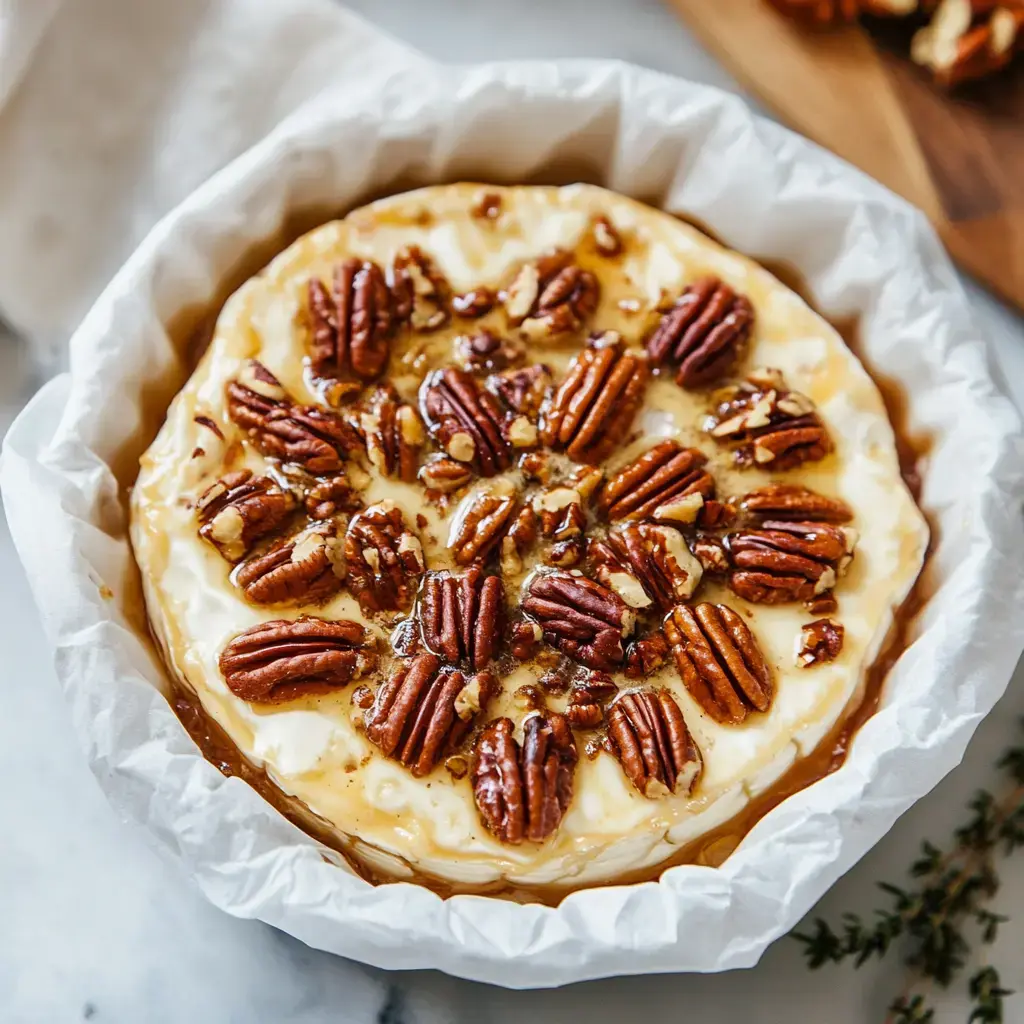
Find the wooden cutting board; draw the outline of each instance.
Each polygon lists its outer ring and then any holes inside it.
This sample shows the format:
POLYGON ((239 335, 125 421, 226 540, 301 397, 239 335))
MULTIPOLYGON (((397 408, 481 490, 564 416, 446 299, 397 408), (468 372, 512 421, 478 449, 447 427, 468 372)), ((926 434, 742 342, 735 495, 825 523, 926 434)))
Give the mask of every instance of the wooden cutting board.
POLYGON ((907 27, 873 23, 870 33, 857 25, 824 32, 802 29, 759 0, 668 0, 709 50, 716 54, 736 77, 791 126, 849 161, 926 211, 954 258, 967 270, 1007 300, 1024 310, 1024 57, 996 79, 974 84, 951 96, 939 91, 909 59, 907 27))

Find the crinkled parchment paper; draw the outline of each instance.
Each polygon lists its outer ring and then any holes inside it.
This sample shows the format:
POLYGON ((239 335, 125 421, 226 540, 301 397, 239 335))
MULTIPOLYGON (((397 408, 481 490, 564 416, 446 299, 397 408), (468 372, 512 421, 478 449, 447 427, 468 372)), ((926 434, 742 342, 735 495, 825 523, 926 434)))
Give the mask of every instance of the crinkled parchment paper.
POLYGON ((114 807, 146 826, 166 853, 184 863, 211 900, 232 914, 262 919, 322 949, 390 968, 429 967, 510 987, 539 987, 622 973, 720 970, 751 965, 920 797, 957 764, 977 723, 1002 693, 1024 643, 1024 535, 1021 518, 1022 459, 1017 415, 992 383, 985 353, 950 265, 921 214, 812 144, 752 116, 741 102, 720 92, 614 63, 481 65, 463 70, 421 67, 391 76, 373 94, 338 89, 311 100, 163 220, 109 285, 73 338, 70 373, 44 387, 8 435, 2 471, 3 496, 13 533, 55 650, 57 669, 90 763, 114 807), (938 529, 932 567, 935 588, 914 641, 892 671, 882 708, 861 730, 843 769, 788 800, 761 821, 720 869, 681 865, 665 872, 660 882, 579 892, 554 909, 471 896, 445 899, 410 883, 369 886, 235 779, 227 779, 202 758, 164 699, 165 675, 142 631, 126 527, 125 486, 189 366, 181 330, 168 330, 184 310, 207 307, 240 259, 301 207, 345 210, 369 197, 418 184, 465 178, 509 182, 587 179, 703 221, 730 246, 756 257, 787 262, 802 273, 820 310, 833 319, 858 315, 865 358, 906 387, 911 431, 932 437, 922 501, 938 529))

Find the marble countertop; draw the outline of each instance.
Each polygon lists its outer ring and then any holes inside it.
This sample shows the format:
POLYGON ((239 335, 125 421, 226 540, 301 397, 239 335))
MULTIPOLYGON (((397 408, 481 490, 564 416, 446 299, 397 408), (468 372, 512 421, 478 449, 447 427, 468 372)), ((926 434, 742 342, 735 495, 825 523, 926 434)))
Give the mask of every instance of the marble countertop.
MULTIPOLYGON (((154 853, 144 832, 117 820, 85 766, 54 676, 24 579, 4 525, 0 532, 0 647, 4 652, 3 704, 0 713, 0 818, 0 1019, 7 1024, 59 1024, 87 1020, 103 1024, 274 1024, 278 1021, 389 1024, 560 1022, 585 1018, 596 1024, 642 1019, 727 1024, 743 1021, 847 1024, 882 1021, 886 1003, 902 985, 899 962, 808 974, 794 941, 780 940, 753 970, 718 976, 669 976, 612 980, 547 992, 512 993, 429 973, 388 974, 321 954, 261 923, 232 919, 206 903, 188 880, 154 853)), ((521 57, 615 57, 735 90, 736 84, 656 0, 354 0, 349 4, 385 29, 439 59, 453 61, 521 57)), ((925 836, 943 843, 974 790, 994 780, 990 762, 1005 745, 1024 711, 1024 671, 1019 669, 1006 697, 979 729, 962 766, 899 822, 883 842, 824 898, 814 912, 835 920, 844 909, 873 907, 877 879, 899 879, 925 836)), ((1024 407, 1024 321, 968 282, 977 318, 1019 406, 1024 407)), ((1024 992, 1024 857, 1005 869, 1002 908, 1017 916, 1002 932, 993 954, 1008 987, 1024 992)), ((0 338, 0 428, 5 428, 42 379, 22 347, 12 338, 0 338)), ((966 1019, 960 999, 940 998, 937 1024, 966 1019)), ((1024 993, 1007 1001, 1007 1021, 1024 1020, 1024 993)))

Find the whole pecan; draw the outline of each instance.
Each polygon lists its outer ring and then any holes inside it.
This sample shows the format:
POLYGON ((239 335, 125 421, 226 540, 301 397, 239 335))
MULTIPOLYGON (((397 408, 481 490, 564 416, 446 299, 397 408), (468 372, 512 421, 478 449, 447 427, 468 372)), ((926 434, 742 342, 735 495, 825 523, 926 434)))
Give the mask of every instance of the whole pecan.
POLYGON ((353 516, 346 533, 344 547, 348 586, 365 613, 409 609, 425 567, 420 541, 406 527, 401 511, 390 501, 382 501, 353 516))
POLYGON ((574 684, 569 694, 566 715, 572 725, 580 729, 595 728, 601 724, 604 719, 604 704, 617 693, 618 687, 606 673, 590 672, 585 679, 574 684))
POLYGON ((396 254, 391 271, 391 288, 394 299, 395 318, 400 322, 407 322, 416 332, 431 332, 443 326, 450 320, 449 301, 451 290, 446 279, 431 259, 416 246, 406 246, 396 254))
POLYGON ((426 377, 420 390, 420 404, 423 417, 431 434, 452 458, 473 466, 482 476, 492 476, 511 466, 510 444, 504 434, 501 413, 493 396, 479 389, 472 376, 454 367, 435 371, 426 377))
POLYGON ((386 384, 377 388, 358 416, 358 429, 364 440, 369 461, 383 476, 396 476, 407 484, 416 480, 420 454, 425 441, 425 435, 422 422, 416 410, 401 399, 392 385, 386 384))
POLYGON ((473 335, 460 335, 455 342, 455 352, 457 360, 463 368, 470 372, 479 373, 505 369, 522 361, 526 350, 523 343, 514 339, 502 338, 490 330, 484 329, 473 335))
POLYGON ((658 608, 665 610, 690 597, 700 583, 703 572, 701 564, 691 553, 682 534, 673 527, 652 523, 630 522, 610 531, 604 540, 591 545, 590 555, 597 565, 598 579, 617 592, 633 607, 647 607, 653 602, 658 608), (647 599, 645 603, 635 603, 635 590, 625 583, 627 591, 619 590, 616 577, 624 571, 639 582, 647 599))
POLYGON ((417 611, 422 639, 427 649, 452 664, 465 660, 473 671, 483 670, 494 656, 503 633, 505 618, 505 595, 502 580, 499 576, 487 575, 476 565, 458 576, 446 571, 429 574, 425 580, 417 611))
POLYGON ((333 524, 320 524, 278 545, 266 552, 243 563, 233 575, 234 582, 240 587, 248 600, 256 604, 310 604, 329 598, 341 588, 344 572, 341 544, 336 537, 333 524))
POLYGON ((760 520, 766 518, 776 520, 790 519, 841 524, 849 522, 854 516, 849 506, 840 499, 822 495, 804 486, 773 483, 747 493, 741 501, 741 509, 750 516, 760 520))
POLYGON ((475 717, 486 706, 497 690, 497 682, 492 674, 484 672, 468 677, 456 670, 441 667, 440 660, 432 654, 422 654, 410 660, 399 662, 389 679, 379 687, 373 706, 364 719, 367 736, 385 755, 403 763, 416 778, 427 774, 462 741, 471 728, 475 717))
POLYGON ((829 618, 821 618, 801 626, 801 636, 796 658, 797 666, 806 668, 818 664, 835 660, 840 653, 843 645, 845 631, 843 625, 829 618))
POLYGON ((686 288, 671 310, 664 315, 646 345, 653 366, 660 367, 667 363, 676 367, 676 381, 681 387, 692 388, 704 386, 724 376, 737 361, 748 339, 753 322, 753 309, 746 297, 737 295, 716 277, 706 277, 686 288))
POLYGON ((578 760, 577 750, 568 721, 561 713, 541 712, 527 717, 523 724, 523 747, 514 739, 514 725, 509 718, 494 719, 481 731, 474 749, 472 776, 475 800, 484 825, 501 841, 515 845, 523 841, 542 842, 556 831, 572 799, 574 774, 578 760))
POLYGON ((713 438, 734 448, 736 463, 741 466, 755 465, 766 469, 785 470, 805 462, 820 460, 833 450, 832 440, 812 401, 804 395, 787 389, 781 374, 775 370, 759 370, 750 374, 745 382, 715 392, 716 408, 706 427, 713 438))
POLYGON ((265 455, 298 465, 313 475, 330 474, 339 472, 346 454, 361 447, 361 442, 355 430, 340 417, 320 407, 293 404, 276 378, 258 362, 252 360, 244 367, 237 380, 229 382, 226 387, 228 413, 233 421, 245 430, 255 447, 265 455))
POLYGON ((309 615, 293 620, 277 620, 261 623, 236 636, 220 655, 219 666, 228 687, 237 696, 249 702, 267 702, 287 700, 308 694, 326 692, 372 670, 377 661, 370 648, 372 642, 362 624, 349 620, 327 621, 309 615))
POLYGON ((565 451, 574 462, 598 464, 628 435, 635 415, 642 404, 649 376, 649 369, 646 359, 625 351, 613 331, 595 340, 575 357, 566 376, 545 408, 540 440, 548 447, 565 451))
POLYGON ((757 642, 743 618, 728 606, 703 603, 695 606, 678 605, 665 619, 664 630, 683 681, 694 700, 717 722, 735 724, 743 721, 752 710, 765 711, 771 706, 774 688, 772 675, 757 642))
POLYGON ((715 489, 714 479, 706 469, 707 458, 698 449, 684 447, 676 441, 669 439, 656 444, 609 479, 600 493, 597 507, 612 521, 629 518, 640 519, 652 518, 684 523, 694 523, 706 501, 713 496, 715 489))
POLYGON ((678 705, 669 691, 646 689, 623 694, 607 709, 608 737, 628 779, 641 794, 651 799, 678 793, 690 795, 702 771, 702 758, 690 734, 678 705))
POLYGON ((519 504, 517 491, 511 483, 503 479, 473 491, 463 499, 452 519, 447 545, 457 565, 467 565, 475 561, 485 559, 495 548, 499 546, 514 522, 519 504))
POLYGON ((854 530, 825 523, 768 520, 756 529, 737 531, 726 536, 726 545, 732 566, 729 581, 731 589, 740 596, 752 602, 773 604, 808 600, 831 590, 850 565, 857 537, 854 530))
POLYGON ((531 337, 555 336, 578 330, 595 311, 600 297, 600 288, 597 277, 575 265, 573 254, 565 250, 555 250, 533 263, 524 264, 506 293, 505 304, 508 318, 531 337))
POLYGON ((330 292, 319 279, 311 279, 307 288, 311 329, 311 364, 317 376, 338 379, 351 375, 365 381, 378 378, 387 366, 394 323, 392 315, 391 298, 383 272, 376 263, 349 257, 336 267, 330 292))
POLYGON ((196 511, 200 523, 199 534, 216 548, 228 561, 235 562, 244 557, 260 539, 275 531, 288 519, 296 504, 294 496, 278 487, 270 478, 264 476, 254 477, 250 470, 243 470, 227 475, 208 488, 197 500, 196 511))
POLYGON ((551 571, 537 573, 529 582, 526 596, 521 603, 522 610, 536 620, 542 628, 544 639, 569 657, 591 668, 601 671, 612 671, 625 660, 623 640, 631 634, 635 624, 635 614, 613 590, 578 573, 551 571))
POLYGON ((625 674, 632 679, 642 679, 656 671, 667 662, 671 652, 670 647, 663 631, 659 629, 633 642, 628 648, 625 674))

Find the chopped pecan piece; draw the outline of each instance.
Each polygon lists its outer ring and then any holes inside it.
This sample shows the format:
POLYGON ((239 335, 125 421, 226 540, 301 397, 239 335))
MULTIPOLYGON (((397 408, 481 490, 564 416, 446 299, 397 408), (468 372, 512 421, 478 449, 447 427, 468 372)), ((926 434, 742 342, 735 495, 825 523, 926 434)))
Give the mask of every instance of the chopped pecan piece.
POLYGON ((832 440, 812 401, 800 393, 787 390, 781 374, 775 370, 759 370, 749 375, 746 381, 715 393, 716 408, 706 427, 714 440, 734 447, 736 463, 741 466, 753 465, 772 470, 786 470, 804 462, 820 460, 833 450, 832 440))
POLYGON ((692 552, 700 563, 706 573, 723 573, 729 570, 729 555, 724 543, 717 537, 698 537, 693 544, 692 552))
POLYGON ((774 688, 772 674, 753 635, 741 616, 728 606, 703 603, 695 606, 677 606, 665 619, 664 630, 684 683, 694 700, 717 722, 735 724, 743 721, 752 710, 765 711, 771 706, 774 688))
POLYGON ((465 497, 453 517, 447 545, 457 565, 466 565, 485 558, 500 544, 514 522, 518 505, 518 496, 514 487, 507 480, 503 479, 478 489, 465 497))
POLYGON ((530 505, 524 505, 516 515, 502 540, 500 562, 502 571, 506 578, 510 578, 522 572, 523 568, 522 556, 531 548, 536 540, 537 532, 536 515, 530 505))
POLYGON ((257 604, 315 603, 330 597, 341 588, 344 571, 341 544, 337 538, 332 524, 323 524, 302 532, 297 536, 242 564, 232 577, 250 602, 257 604))
POLYGON ((461 366, 468 371, 477 373, 502 370, 521 362, 525 355, 525 346, 519 341, 512 339, 504 339, 489 330, 482 330, 475 334, 459 336, 455 342, 455 355, 461 366))
POLYGON ((377 661, 370 648, 371 641, 362 625, 351 620, 328 621, 304 615, 295 621, 277 620, 261 623, 236 636, 220 654, 219 665, 228 687, 237 696, 249 702, 282 701, 309 694, 326 692, 370 671, 377 661))
POLYGON ((431 573, 426 577, 418 609, 421 636, 427 649, 452 664, 465 660, 473 671, 483 670, 494 656, 503 632, 505 616, 505 594, 501 578, 493 575, 486 576, 479 567, 473 566, 460 576, 447 572, 431 573))
POLYGON ((540 623, 545 640, 570 658, 598 671, 612 671, 625 660, 623 640, 631 634, 635 624, 635 614, 617 594, 607 587, 576 573, 553 571, 537 573, 528 584, 527 593, 521 604, 522 610, 540 623))
POLYGON ((915 32, 911 45, 911 56, 914 62, 929 69, 940 87, 952 88, 962 83, 986 77, 1006 68, 1018 53, 1024 52, 1024 8, 1016 3, 998 3, 994 0, 946 0, 937 6, 932 21, 915 32))
POLYGON ((473 478, 473 472, 464 464, 443 455, 434 455, 427 459, 419 472, 419 479, 428 492, 435 492, 442 495, 447 495, 469 484, 473 478))
POLYGON ((356 511, 362 507, 362 500, 351 484, 347 476, 342 474, 314 480, 304 493, 304 504, 309 517, 315 520, 326 520, 341 511, 356 511))
POLYGON ((753 321, 753 309, 746 297, 737 295, 717 278, 708 276, 687 287, 670 311, 664 315, 646 345, 652 363, 656 368, 667 364, 676 367, 676 381, 681 387, 692 388, 704 386, 724 376, 737 361, 748 339, 753 321))
POLYGON ((808 600, 831 590, 846 571, 852 558, 857 536, 854 530, 825 523, 780 521, 764 521, 760 528, 733 532, 725 538, 733 569, 728 582, 735 593, 752 602, 773 604, 808 600))
POLYGON ((448 283, 431 259, 416 246, 408 246, 399 251, 395 257, 392 269, 391 280, 395 317, 400 322, 407 322, 416 332, 432 332, 447 323, 450 316, 448 305, 450 290, 448 283))
POLYGON ((479 286, 469 291, 455 296, 452 300, 452 309, 457 316, 467 319, 477 319, 487 314, 494 306, 497 301, 497 296, 493 290, 486 287, 479 286))
POLYGON ((196 511, 200 524, 199 533, 229 561, 234 562, 244 557, 257 541, 278 529, 292 513, 296 503, 292 494, 281 489, 267 476, 254 477, 250 470, 243 470, 227 475, 208 488, 197 500, 196 511))
POLYGON ((801 635, 795 661, 799 667, 810 667, 814 665, 835 660, 840 654, 843 644, 845 631, 843 625, 829 618, 822 618, 801 626, 801 635))
POLYGON ((566 710, 566 715, 573 727, 581 729, 595 728, 601 724, 604 719, 604 704, 617 693, 618 687, 608 675, 600 672, 590 672, 585 680, 576 683, 571 689, 566 710))
POLYGON ((682 523, 694 523, 706 501, 713 496, 715 488, 714 479, 706 469, 707 458, 698 449, 685 447, 670 439, 656 444, 608 480, 598 498, 598 508, 612 521, 629 518, 638 519, 652 518, 682 523))
POLYGON ((639 639, 628 647, 625 674, 631 679, 642 679, 656 671, 667 662, 671 652, 668 642, 661 629, 639 639))
POLYGON ((486 705, 498 689, 495 677, 485 672, 468 677, 461 672, 443 667, 434 654, 422 654, 410 660, 400 662, 389 679, 379 687, 373 707, 365 718, 367 736, 383 753, 405 765, 416 778, 426 775, 466 737, 476 716, 486 705))
POLYGON ((314 372, 321 377, 340 379, 352 375, 364 381, 378 378, 387 366, 393 323, 390 294, 383 273, 377 263, 351 258, 343 261, 336 269, 330 293, 320 279, 311 279, 308 288, 309 312, 312 330, 311 361, 314 372))
POLYGON ((847 504, 838 498, 827 497, 803 486, 772 483, 750 492, 742 498, 741 507, 744 512, 753 517, 777 520, 789 519, 840 524, 849 522, 853 517, 853 512, 847 504))
POLYGON ((579 492, 569 487, 556 487, 541 493, 534 498, 533 507, 538 516, 541 535, 554 542, 546 559, 548 563, 563 568, 569 568, 581 562, 586 550, 585 530, 586 526, 586 515, 579 492))
POLYGON ((510 649, 512 654, 517 660, 524 661, 530 660, 536 655, 538 646, 543 637, 543 632, 538 624, 530 621, 521 621, 512 628, 510 641, 510 649))
POLYGON ((534 421, 539 414, 551 384, 551 374, 549 368, 541 363, 492 375, 486 382, 487 388, 498 397, 512 413, 523 415, 534 421))
POLYGON ((396 476, 404 482, 410 483, 416 480, 420 453, 425 442, 423 425, 418 413, 411 405, 402 401, 394 387, 387 384, 378 387, 358 416, 358 428, 364 440, 369 461, 383 476, 396 476))
POLYGON ((484 825, 501 841, 515 845, 523 841, 542 842, 557 830, 572 798, 574 773, 578 759, 577 749, 567 720, 560 714, 549 712, 531 715, 523 722, 523 747, 515 741, 513 722, 506 717, 492 721, 481 732, 474 749, 472 776, 475 800, 484 825))
POLYGON ((691 553, 682 534, 673 527, 651 523, 628 523, 609 532, 606 539, 591 545, 591 556, 597 566, 598 579, 619 594, 631 607, 646 608, 653 602, 658 608, 665 610, 690 597, 699 585, 703 572, 701 564, 691 553), (643 590, 638 595, 633 581, 638 583, 643 590))
POLYGON ((391 501, 382 501, 367 508, 352 518, 345 536, 344 551, 347 568, 347 584, 365 613, 402 610, 410 607, 425 567, 420 541, 406 527, 400 510, 391 501))
POLYGON ((232 420, 245 430, 255 447, 265 455, 299 465, 314 476, 339 472, 346 454, 361 447, 361 441, 353 428, 337 415, 321 408, 293 404, 276 378, 258 362, 252 360, 244 367, 237 380, 229 382, 226 387, 228 411, 232 420))
POLYGON ((510 445, 504 434, 501 413, 493 396, 479 389, 472 376, 458 369, 449 368, 435 371, 426 377, 420 391, 421 410, 430 433, 453 459, 474 466, 482 476, 492 476, 511 466, 510 445))
POLYGON ((595 246, 600 253, 607 257, 613 257, 619 255, 624 248, 622 239, 616 228, 607 217, 602 216, 595 218, 592 227, 592 235, 595 246))
POLYGON ((608 737, 628 779, 643 796, 654 799, 671 794, 690 795, 702 771, 702 758, 688 730, 678 705, 668 690, 648 690, 625 693, 607 709, 608 737))
POLYGON ((600 287, 595 275, 576 266, 572 253, 565 250, 555 250, 537 261, 523 266, 508 289, 505 299, 506 311, 510 320, 530 336, 538 338, 560 335, 577 330, 595 312, 600 296, 600 287))
POLYGON ((598 464, 628 435, 635 415, 642 403, 649 376, 649 366, 644 358, 625 351, 617 339, 604 335, 575 357, 565 378, 545 408, 540 440, 548 447, 565 451, 574 462, 598 464))

